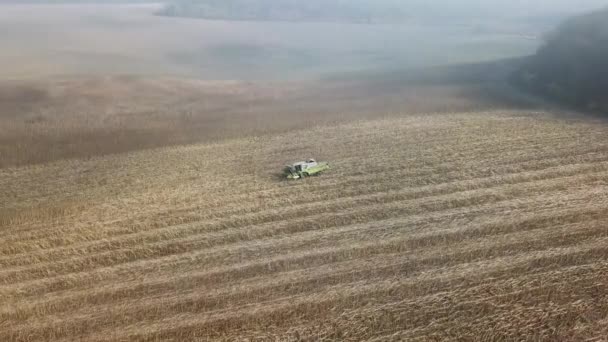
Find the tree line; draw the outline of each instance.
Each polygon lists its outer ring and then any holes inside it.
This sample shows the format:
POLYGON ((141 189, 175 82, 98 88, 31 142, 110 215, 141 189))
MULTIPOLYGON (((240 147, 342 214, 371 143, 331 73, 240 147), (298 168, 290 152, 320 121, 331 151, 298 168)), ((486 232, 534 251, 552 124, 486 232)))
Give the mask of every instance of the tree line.
POLYGON ((558 29, 548 36, 546 43, 540 48, 536 55, 530 58, 514 76, 514 81, 525 88, 574 106, 596 111, 608 111, 608 9, 598 11, 573 18, 563 23, 558 29))
POLYGON ((189 17, 211 19, 240 20, 294 21, 340 21, 366 23, 378 21, 399 21, 404 19, 405 15, 401 9, 396 6, 378 5, 373 2, 353 0, 284 0, 280 1, 272 0, 174 0, 163 8, 159 13, 160 15, 180 17, 189 17))

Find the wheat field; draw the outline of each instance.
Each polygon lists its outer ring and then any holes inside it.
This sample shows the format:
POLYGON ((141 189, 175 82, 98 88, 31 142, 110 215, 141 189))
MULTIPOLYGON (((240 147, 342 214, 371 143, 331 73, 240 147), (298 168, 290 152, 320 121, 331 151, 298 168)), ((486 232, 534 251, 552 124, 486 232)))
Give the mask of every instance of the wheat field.
POLYGON ((231 140, 0 169, 0 341, 515 341, 601 341, 608 333, 608 155, 607 126, 600 122, 560 119, 541 112, 493 111, 379 119, 231 140), (283 181, 277 173, 285 163, 309 157, 330 161, 333 170, 320 176, 292 182, 283 181))
POLYGON ((261 82, 188 80, 182 79, 128 76, 80 77, 75 76, 50 80, 0 81, 0 168, 19 166, 71 158, 86 158, 92 156, 127 152, 145 149, 206 142, 277 133, 320 125, 391 116, 402 116, 406 113, 480 111, 498 107, 531 106, 515 94, 501 89, 500 96, 493 96, 487 84, 423 84, 405 79, 400 73, 400 79, 324 81, 261 82))

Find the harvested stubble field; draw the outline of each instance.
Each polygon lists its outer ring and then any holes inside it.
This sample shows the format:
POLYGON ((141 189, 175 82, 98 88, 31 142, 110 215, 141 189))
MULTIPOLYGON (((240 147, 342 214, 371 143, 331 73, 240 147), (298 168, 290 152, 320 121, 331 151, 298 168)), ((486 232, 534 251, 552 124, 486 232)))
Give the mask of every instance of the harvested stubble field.
POLYGON ((0 333, 0 341, 65 341, 310 340, 369 341, 518 340, 573 341, 600 340, 608 334, 608 229, 608 157, 607 126, 601 123, 551 118, 547 113, 497 111, 379 119, 220 142, 150 150, 0 170, 0 333), (298 182, 281 181, 276 173, 284 163, 307 156, 332 161, 333 171, 298 182))

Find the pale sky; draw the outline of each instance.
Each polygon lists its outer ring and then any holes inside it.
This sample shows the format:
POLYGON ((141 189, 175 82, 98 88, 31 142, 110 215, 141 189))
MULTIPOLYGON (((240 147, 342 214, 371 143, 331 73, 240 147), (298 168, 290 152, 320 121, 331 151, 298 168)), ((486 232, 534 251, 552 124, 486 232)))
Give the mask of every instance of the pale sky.
MULTIPOLYGON (((608 7, 608 0, 392 0, 391 2, 403 8, 414 7, 422 7, 440 14, 464 14, 471 11, 479 13, 485 13, 495 15, 530 15, 534 16, 539 15, 549 15, 557 13, 570 14, 574 14, 592 10, 604 7, 608 7)), ((364 0, 373 2, 378 0, 364 0)))

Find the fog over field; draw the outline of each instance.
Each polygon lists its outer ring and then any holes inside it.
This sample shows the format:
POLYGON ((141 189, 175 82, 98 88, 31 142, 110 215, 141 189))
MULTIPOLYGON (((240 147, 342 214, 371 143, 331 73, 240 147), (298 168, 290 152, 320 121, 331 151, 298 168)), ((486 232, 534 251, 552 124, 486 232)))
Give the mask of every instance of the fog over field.
MULTIPOLYGON (((347 6, 360 6, 359 12, 373 15, 387 9, 403 13, 403 20, 384 22, 381 17, 372 26, 345 22, 283 22, 182 20, 155 15, 166 5, 156 4, 122 5, 99 5, 92 1, 35 1, 51 5, 29 5, 19 2, 4 6, 0 12, 0 34, 9 35, 3 42, 3 53, 0 57, 0 73, 6 78, 34 77, 67 74, 109 74, 170 75, 210 79, 291 79, 316 78, 333 73, 374 69, 400 69, 484 61, 531 54, 539 45, 543 35, 567 15, 600 5, 601 1, 587 0, 574 4, 564 1, 513 2, 509 1, 468 1, 433 2, 357 1, 347 6), (84 7, 73 3, 87 3, 84 7)), ((232 1, 214 3, 230 19, 230 4, 243 2, 252 8, 263 7, 254 1, 232 1)), ((188 15, 188 10, 210 1, 175 1, 183 11, 177 14, 188 15)), ((278 5, 276 17, 280 20, 286 5, 278 5)), ((260 0, 266 6, 286 3, 260 0)), ((297 5, 288 8, 293 12, 297 5)))
POLYGON ((382 25, 362 25, 345 23, 231 22, 168 18, 152 15, 158 6, 120 6, 77 5, 29 6, 16 5, 7 7, 0 11, 0 32, 10 33, 10 38, 4 41, 4 52, 0 57, 0 71, 4 76, 13 78, 49 76, 65 74, 114 74, 165 75, 211 79, 291 79, 316 78, 333 73, 373 69, 399 69, 483 61, 532 53, 539 43, 519 32, 501 32, 501 28, 484 31, 470 25, 437 26, 421 23, 382 25))
POLYGON ((0 341, 576 341, 603 341, 608 333, 608 132, 606 91, 608 84, 608 0, 164 0, 0 0, 0 341))

